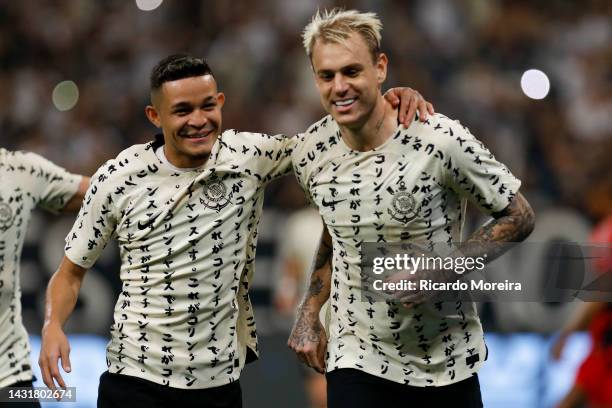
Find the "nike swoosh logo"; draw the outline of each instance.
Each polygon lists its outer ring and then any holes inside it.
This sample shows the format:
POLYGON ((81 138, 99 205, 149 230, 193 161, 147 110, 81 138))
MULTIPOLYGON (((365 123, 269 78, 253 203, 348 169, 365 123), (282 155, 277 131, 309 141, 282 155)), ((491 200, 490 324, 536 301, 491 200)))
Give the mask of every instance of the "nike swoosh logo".
POLYGON ((338 200, 334 200, 327 202, 326 201, 324 197, 321 204, 325 207, 333 207, 339 203, 345 201, 346 201, 346 199, 338 200))
POLYGON ((150 218, 146 223, 143 223, 140 221, 139 220, 137 225, 139 230, 143 230, 147 228, 151 227, 151 226, 159 215, 159 214, 155 216, 150 218))

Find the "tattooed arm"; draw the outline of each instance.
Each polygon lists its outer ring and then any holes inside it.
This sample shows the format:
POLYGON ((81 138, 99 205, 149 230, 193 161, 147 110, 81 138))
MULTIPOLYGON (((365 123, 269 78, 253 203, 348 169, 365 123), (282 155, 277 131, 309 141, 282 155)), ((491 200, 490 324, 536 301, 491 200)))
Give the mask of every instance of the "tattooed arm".
POLYGON ((494 219, 482 226, 469 237, 458 249, 462 256, 473 257, 481 257, 485 255, 488 263, 499 257, 510 248, 509 243, 524 241, 530 235, 534 228, 535 224, 535 215, 530 205, 521 193, 517 192, 510 204, 503 211, 493 214, 494 219))
MULTIPOLYGON (((510 204, 504 210, 493 214, 493 219, 481 227, 476 231, 449 256, 454 257, 485 258, 488 263, 499 257, 512 247, 511 243, 521 242, 529 236, 535 225, 535 215, 530 205, 521 193, 517 192, 510 204)), ((430 279, 440 282, 448 282, 456 280, 459 276, 453 270, 422 270, 410 276, 400 275, 397 279, 401 278, 417 280, 424 279, 430 279)), ((402 291, 397 293, 396 297, 408 308, 426 301, 436 295, 434 291, 402 291)), ((467 270, 462 275, 463 277, 471 271, 467 270)))
POLYGON ((299 307, 295 322, 288 341, 289 348, 293 350, 304 363, 321 373, 325 373, 325 356, 327 344, 327 336, 319 318, 320 309, 330 296, 332 266, 331 262, 332 254, 332 242, 331 237, 326 227, 324 227, 318 251, 315 258, 314 269, 311 275, 309 287, 299 307))

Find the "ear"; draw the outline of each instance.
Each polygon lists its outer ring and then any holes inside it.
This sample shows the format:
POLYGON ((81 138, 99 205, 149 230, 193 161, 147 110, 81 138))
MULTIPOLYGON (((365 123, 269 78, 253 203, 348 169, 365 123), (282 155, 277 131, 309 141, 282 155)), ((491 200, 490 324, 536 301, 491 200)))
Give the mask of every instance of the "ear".
POLYGON ((377 59, 376 66, 377 75, 377 79, 379 86, 381 86, 385 80, 387 75, 387 71, 388 59, 385 53, 380 53, 377 59))
POLYGON ((225 96, 223 92, 219 92, 217 95, 217 100, 218 108, 220 109, 224 106, 225 100, 225 96))
POLYGON ((151 105, 147 105, 145 108, 145 113, 148 119, 152 124, 158 128, 162 127, 161 126, 161 122, 160 119, 159 114, 155 107, 151 105))

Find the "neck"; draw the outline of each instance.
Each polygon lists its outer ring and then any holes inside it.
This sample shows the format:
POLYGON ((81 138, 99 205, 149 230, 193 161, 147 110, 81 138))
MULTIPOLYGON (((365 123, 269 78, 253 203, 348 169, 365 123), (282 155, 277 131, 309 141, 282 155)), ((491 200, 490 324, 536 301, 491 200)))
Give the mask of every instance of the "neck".
POLYGON ((353 127, 339 125, 341 134, 345 142, 351 149, 359 151, 369 151, 383 144, 392 134, 397 126, 397 112, 389 104, 384 101, 382 95, 380 95, 375 106, 367 119, 363 124, 353 127))
POLYGON ((209 159, 210 155, 201 156, 193 157, 182 157, 175 155, 168 149, 165 143, 163 147, 164 155, 169 163, 176 167, 180 169, 184 169, 188 170, 197 168, 203 166, 209 159))

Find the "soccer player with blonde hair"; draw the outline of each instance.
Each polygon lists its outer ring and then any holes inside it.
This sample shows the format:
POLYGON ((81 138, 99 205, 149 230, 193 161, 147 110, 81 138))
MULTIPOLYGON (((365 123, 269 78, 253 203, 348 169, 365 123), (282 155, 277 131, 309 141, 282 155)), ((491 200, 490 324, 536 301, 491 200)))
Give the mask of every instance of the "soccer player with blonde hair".
MULTIPOLYGON (((534 214, 519 190, 520 182, 465 127, 441 114, 432 115, 426 122, 414 122, 407 130, 398 125, 396 111, 384 104, 381 89, 387 74, 388 59, 381 49, 381 23, 375 14, 335 9, 317 13, 304 30, 304 46, 309 57, 322 104, 329 115, 311 127, 293 151, 294 170, 300 183, 318 209, 326 226, 307 293, 302 303, 288 344, 306 364, 328 375, 328 407, 425 406, 482 407, 477 372, 487 355, 480 319, 472 302, 444 302, 432 300, 429 293, 416 290, 398 294, 398 300, 373 301, 362 293, 361 250, 363 243, 444 243, 452 256, 488 257, 490 261, 506 251, 505 243, 523 241, 534 227, 534 214), (493 218, 465 241, 459 244, 466 199, 493 218), (327 333, 319 320, 319 309, 329 298, 331 314, 327 333)), ((415 274, 447 282, 458 276, 452 271, 424 271, 415 274)))

